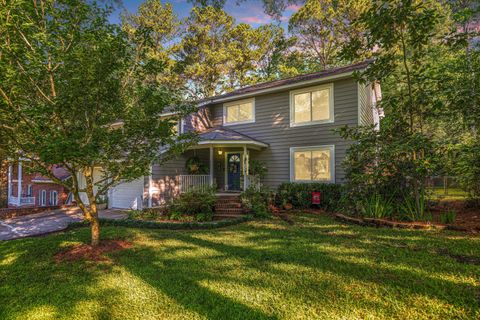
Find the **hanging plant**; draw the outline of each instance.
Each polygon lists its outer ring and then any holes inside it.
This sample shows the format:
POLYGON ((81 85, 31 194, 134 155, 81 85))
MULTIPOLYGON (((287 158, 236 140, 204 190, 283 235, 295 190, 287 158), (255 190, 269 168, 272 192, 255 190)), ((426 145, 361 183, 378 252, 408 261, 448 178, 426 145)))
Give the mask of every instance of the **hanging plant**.
POLYGON ((187 159, 186 163, 186 167, 188 174, 205 174, 209 173, 207 168, 198 157, 195 156, 188 159, 187 159))

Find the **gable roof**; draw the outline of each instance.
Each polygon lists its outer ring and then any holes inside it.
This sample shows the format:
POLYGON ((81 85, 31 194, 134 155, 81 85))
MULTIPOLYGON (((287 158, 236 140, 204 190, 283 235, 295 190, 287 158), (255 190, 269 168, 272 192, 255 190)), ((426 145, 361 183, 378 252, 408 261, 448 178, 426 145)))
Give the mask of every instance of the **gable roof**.
POLYGON ((317 72, 295 76, 293 77, 266 82, 245 87, 223 94, 204 99, 199 102, 203 105, 245 96, 250 96, 267 91, 269 92, 276 89, 281 90, 287 87, 293 86, 297 84, 300 85, 304 83, 315 82, 336 77, 347 76, 356 71, 364 69, 373 61, 371 60, 367 60, 362 62, 342 67, 332 68, 317 72))

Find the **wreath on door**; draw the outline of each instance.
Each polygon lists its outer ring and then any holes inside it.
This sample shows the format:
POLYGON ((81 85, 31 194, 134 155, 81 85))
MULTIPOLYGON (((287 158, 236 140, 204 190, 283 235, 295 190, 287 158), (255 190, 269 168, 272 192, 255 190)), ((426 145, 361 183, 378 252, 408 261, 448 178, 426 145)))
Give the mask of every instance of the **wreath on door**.
POLYGON ((195 156, 188 159, 187 158, 186 165, 186 169, 188 173, 189 174, 207 174, 208 172, 207 168, 203 163, 198 157, 195 156))

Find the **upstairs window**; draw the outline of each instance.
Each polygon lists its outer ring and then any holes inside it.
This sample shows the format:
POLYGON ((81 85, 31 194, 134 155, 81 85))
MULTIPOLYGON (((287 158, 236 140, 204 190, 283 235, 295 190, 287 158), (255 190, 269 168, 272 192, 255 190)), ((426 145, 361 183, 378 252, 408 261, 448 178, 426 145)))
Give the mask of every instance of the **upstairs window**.
POLYGON ((254 99, 247 99, 245 100, 237 101, 224 104, 223 110, 223 114, 224 124, 228 125, 229 124, 235 124, 250 123, 255 121, 255 103, 254 99))
POLYGON ((291 110, 290 114, 291 118, 290 125, 295 126, 334 122, 333 113, 333 84, 329 84, 305 89, 296 90, 290 92, 290 104, 291 110))
POLYGON ((305 147, 291 148, 291 181, 298 182, 334 182, 334 146, 317 146, 315 147, 305 147))

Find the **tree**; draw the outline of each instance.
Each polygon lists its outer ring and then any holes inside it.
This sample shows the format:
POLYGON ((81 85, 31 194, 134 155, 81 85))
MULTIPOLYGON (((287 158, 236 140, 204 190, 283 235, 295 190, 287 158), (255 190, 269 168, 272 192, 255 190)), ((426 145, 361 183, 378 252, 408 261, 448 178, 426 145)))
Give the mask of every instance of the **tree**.
POLYGON ((185 30, 175 53, 178 64, 178 70, 183 76, 192 95, 199 98, 211 96, 235 89, 240 86, 253 83, 257 79, 254 74, 258 61, 264 57, 269 46, 266 42, 270 41, 266 27, 254 29, 250 25, 242 23, 235 25, 235 20, 222 10, 210 6, 193 8, 190 15, 185 22, 185 30))
MULTIPOLYGON (((437 150, 433 142, 433 134, 428 129, 436 110, 443 107, 441 100, 436 97, 438 85, 433 75, 436 69, 435 60, 443 45, 442 40, 449 25, 449 14, 437 1, 425 1, 377 0, 356 22, 365 30, 360 39, 353 38, 343 52, 353 59, 367 52, 373 52, 374 61, 361 76, 366 83, 380 81, 385 89, 381 105, 386 115, 382 121, 379 136, 389 136, 389 145, 371 144, 372 152, 378 152, 390 158, 383 159, 396 172, 384 172, 380 166, 371 166, 377 161, 366 161, 362 167, 361 172, 368 177, 376 169, 383 178, 399 176, 405 181, 403 191, 404 200, 413 197, 416 211, 421 212, 424 206, 425 178, 433 172, 437 159, 437 150), (385 153, 385 149, 391 152, 385 153)), ((357 139, 361 144, 366 134, 360 134, 359 130, 343 132, 343 137, 357 139)), ((394 189, 385 192, 399 192, 394 189)), ((357 161, 363 161, 358 156, 357 161)))
POLYGON ((151 74, 152 80, 160 82, 174 89, 179 89, 184 85, 184 81, 175 70, 177 65, 173 55, 175 48, 175 44, 178 40, 181 30, 181 22, 174 12, 171 3, 162 4, 161 0, 148 0, 140 5, 136 14, 125 12, 122 15, 122 29, 128 37, 129 42, 135 48, 136 60, 141 61, 147 59, 150 63, 155 62, 159 67, 158 71, 151 74))
MULTIPOLYGON (((289 21, 289 31, 298 38, 297 45, 300 50, 307 55, 308 59, 315 63, 318 69, 325 69, 345 63, 340 57, 340 52, 343 46, 350 41, 351 37, 358 37, 362 32, 361 24, 352 24, 360 15, 368 9, 369 0, 307 0, 300 10, 293 14, 289 21)), ((364 54, 355 58, 355 60, 362 60, 366 58, 364 54)), ((350 64, 353 61, 345 61, 350 64)))
POLYGON ((97 200, 122 179, 131 180, 146 174, 152 161, 157 160, 160 146, 170 146, 170 155, 188 146, 189 140, 183 137, 177 140, 174 133, 175 119, 160 118, 163 109, 179 101, 177 94, 166 89, 150 77, 160 66, 146 58, 137 60, 135 48, 129 46, 125 36, 118 27, 108 22, 109 10, 81 0, 22 0, 14 1, 0 0, 0 73, 2 80, 0 84, 0 129, 8 140, 8 154, 29 160, 33 170, 37 171, 69 189, 91 227, 91 245, 99 245, 100 233, 97 206, 97 200), (59 180, 50 170, 53 165, 60 165, 73 176, 69 183, 59 180), (102 177, 95 180, 93 171, 101 167, 102 177), (122 125, 119 129, 111 123, 120 121, 122 125), (178 144, 178 140, 187 142, 178 144), (82 194, 89 200, 83 200, 82 194))

